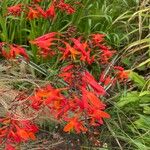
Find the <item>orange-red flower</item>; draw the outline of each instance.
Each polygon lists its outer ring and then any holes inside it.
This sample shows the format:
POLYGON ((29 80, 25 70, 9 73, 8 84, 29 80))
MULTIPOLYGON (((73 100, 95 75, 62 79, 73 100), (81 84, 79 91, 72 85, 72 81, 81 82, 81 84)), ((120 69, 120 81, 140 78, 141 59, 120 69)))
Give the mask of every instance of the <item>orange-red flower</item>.
POLYGON ((29 20, 32 20, 36 18, 39 18, 40 16, 39 12, 31 7, 29 7, 29 11, 27 17, 29 20))
POLYGON ((93 108, 98 109, 104 109, 106 105, 102 103, 100 99, 92 92, 86 90, 82 91, 86 93, 83 94, 85 94, 88 100, 88 102, 93 108))
POLYGON ((99 126, 97 125, 103 124, 103 118, 110 118, 110 115, 107 113, 103 111, 96 109, 91 109, 90 113, 89 111, 90 121, 91 119, 90 125, 95 126, 99 126))
POLYGON ((34 5, 27 8, 30 10, 28 11, 27 18, 30 20, 36 19, 40 17, 42 17, 46 18, 47 16, 46 12, 37 4, 34 5))
POLYGON ((92 56, 91 58, 90 55, 91 51, 88 44, 86 43, 88 42, 84 42, 82 43, 81 44, 80 39, 71 38, 73 39, 70 39, 74 42, 74 46, 80 53, 81 51, 81 56, 80 60, 82 61, 86 61, 89 65, 90 64, 94 61, 94 57, 92 56))
POLYGON ((74 118, 69 119, 69 123, 65 126, 63 130, 66 132, 70 132, 74 130, 78 133, 82 132, 86 132, 87 130, 86 126, 85 128, 82 121, 79 121, 77 117, 72 117, 74 118))
POLYGON ((115 69, 118 71, 116 72, 117 78, 120 82, 125 81, 128 79, 128 74, 130 74, 126 71, 125 71, 123 67, 119 66, 114 66, 114 70, 115 69))
POLYGON ((49 105, 52 105, 50 106, 56 108, 54 109, 61 107, 61 102, 62 102, 64 98, 60 92, 65 89, 56 89, 51 86, 52 85, 48 85, 42 88, 37 90, 33 96, 29 97, 30 102, 31 100, 31 105, 34 109, 38 110, 43 106, 48 106, 49 108, 49 105))
POLYGON ((104 83, 105 86, 107 86, 112 83, 114 82, 113 76, 112 78, 109 74, 108 76, 104 74, 104 73, 103 71, 100 75, 99 81, 102 83, 104 83))
POLYGON ((76 57, 81 54, 81 53, 74 48, 75 47, 70 46, 70 44, 66 42, 62 42, 64 43, 66 47, 65 48, 61 48, 62 52, 63 50, 63 55, 60 60, 64 60, 70 56, 72 58, 74 59, 72 60, 76 60, 76 57))
POLYGON ((1 43, 0 44, 0 49, 3 56, 8 59, 13 59, 17 57, 15 56, 21 55, 22 56, 27 60, 30 58, 28 56, 25 49, 18 45, 14 44, 8 44, 4 42, 3 42, 1 43))

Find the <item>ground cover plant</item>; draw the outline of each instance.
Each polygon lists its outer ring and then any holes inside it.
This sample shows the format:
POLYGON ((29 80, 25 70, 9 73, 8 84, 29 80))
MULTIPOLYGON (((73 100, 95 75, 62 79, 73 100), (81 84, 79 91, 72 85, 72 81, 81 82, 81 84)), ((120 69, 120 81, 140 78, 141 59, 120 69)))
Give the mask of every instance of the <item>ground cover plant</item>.
MULTIPOLYGON (((0 44, 1 66, 0 93, 1 97, 0 102, 2 111, 0 114, 0 138, 1 148, 6 150, 25 149, 33 149, 29 146, 31 141, 39 140, 38 136, 43 130, 49 133, 56 132, 70 136, 66 138, 65 142, 69 141, 77 137, 78 145, 75 149, 149 149, 149 142, 150 138, 149 127, 149 98, 150 94, 149 90, 150 86, 148 69, 149 65, 149 48, 150 44, 149 39, 149 1, 128 1, 105 1, 101 0, 92 2, 87 0, 79 1, 49 0, 26 0, 22 1, 16 0, 4 0, 0 2, 0 44), (5 93, 9 93, 11 88, 15 94, 14 96, 5 98, 5 93), (50 126, 55 126, 56 123, 59 131, 53 131, 57 128, 50 126)), ((40 149, 56 149, 51 146, 49 147, 44 143, 36 147, 40 149)), ((69 149, 60 145, 57 149, 69 149)), ((68 148, 73 150, 73 147, 68 148)))

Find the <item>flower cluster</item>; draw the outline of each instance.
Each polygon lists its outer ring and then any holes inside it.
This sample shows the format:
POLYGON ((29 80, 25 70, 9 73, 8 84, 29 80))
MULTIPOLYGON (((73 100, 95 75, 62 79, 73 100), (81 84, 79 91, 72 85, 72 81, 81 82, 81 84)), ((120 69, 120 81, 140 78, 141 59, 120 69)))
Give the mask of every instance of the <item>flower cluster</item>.
POLYGON ((79 66, 69 65, 62 69, 59 76, 65 79, 66 80, 67 79, 68 86, 63 88, 55 88, 50 85, 48 85, 36 91, 33 96, 29 97, 29 101, 31 101, 31 105, 33 109, 37 110, 37 111, 46 107, 50 110, 50 112, 56 119, 61 120, 67 122, 66 126, 64 127, 64 131, 66 132, 75 131, 78 133, 87 131, 89 125, 94 126, 100 125, 103 124, 103 118, 107 118, 111 117, 107 113, 102 110, 104 110, 106 106, 99 98, 99 96, 101 96, 105 94, 105 90, 104 89, 94 78, 88 71, 78 71, 76 70, 80 68, 79 66), (69 73, 70 71, 70 75, 68 75, 69 73))
POLYGON ((54 0, 52 0, 52 1, 49 6, 47 9, 46 7, 46 9, 41 7, 38 3, 39 3, 43 0, 34 0, 29 4, 27 5, 20 3, 16 5, 8 7, 7 9, 8 13, 8 15, 20 16, 23 11, 27 16, 28 19, 31 20, 36 19, 41 17, 46 19, 47 18, 54 18, 56 15, 56 11, 59 10, 66 12, 68 15, 71 14, 75 13, 75 8, 74 8, 69 4, 64 2, 64 0, 58 0, 60 1, 54 0))
POLYGON ((66 60, 68 59, 77 60, 77 59, 81 61, 86 63, 91 64, 95 61, 98 61, 104 64, 109 63, 112 57, 115 52, 116 51, 112 50, 103 43, 104 41, 104 35, 102 34, 92 34, 88 40, 85 40, 81 37, 73 38, 69 38, 69 42, 64 40, 62 35, 61 34, 56 32, 51 32, 53 33, 49 33, 37 38, 34 40, 30 41, 31 44, 35 44, 38 48, 40 53, 41 54, 45 57, 49 56, 53 56, 55 54, 61 53, 62 55, 63 56, 59 59, 62 60, 66 60), (55 46, 56 47, 55 49, 58 49, 57 53, 56 50, 54 53, 54 48, 53 49, 51 48, 55 46), (59 34, 59 38, 58 36, 59 34))
MULTIPOLYGON (((104 111, 106 106, 102 100, 102 97, 105 97, 106 93, 105 87, 115 84, 117 80, 121 82, 126 81, 128 77, 127 73, 122 67, 118 66, 114 66, 112 72, 108 75, 105 74, 105 71, 101 72, 98 82, 93 75, 83 66, 90 65, 96 61, 103 66, 104 65, 108 64, 115 51, 114 51, 107 47, 104 41, 104 35, 100 34, 94 34, 89 36, 89 39, 86 40, 82 37, 70 38, 65 40, 63 34, 55 32, 51 32, 41 36, 29 42, 36 45, 38 49, 38 55, 46 59, 49 55, 50 57, 60 54, 59 62, 64 61, 68 64, 62 67, 57 75, 57 77, 65 83, 65 85, 51 85, 49 84, 45 86, 35 90, 32 96, 29 96, 25 102, 27 102, 26 109, 31 109, 37 113, 43 110, 48 109, 51 116, 60 121, 66 123, 63 130, 69 133, 73 131, 77 133, 84 133, 88 131, 90 126, 99 126, 103 124, 103 119, 110 118, 110 115, 104 111), (62 88, 55 88, 60 86, 62 88)), ((2 139, 7 138, 6 145, 7 149, 13 149, 13 144, 23 142, 31 139, 34 140, 37 129, 36 125, 33 125, 29 120, 25 120, 21 121, 13 119, 11 117, 7 117, 0 120, 2 126, 0 129, 0 138, 2 139)), ((13 59, 20 55, 29 61, 29 57, 27 54, 25 49, 18 45, 14 44, 9 44, 5 42, 0 42, 0 51, 2 55, 8 59, 13 59)), ((22 101, 21 97, 17 100, 22 101)), ((1 144, 3 141, 1 139, 1 144)))
POLYGON ((22 142, 25 142, 31 139, 31 140, 35 140, 36 139, 35 134, 38 130, 38 127, 31 122, 32 121, 26 120, 21 120, 21 121, 14 118, 10 115, 8 115, 8 116, 4 118, 0 118, 0 122, 1 126, 0 131, 0 144, 3 144, 5 141, 5 149, 8 150, 15 150, 15 146, 12 146, 18 144, 22 142))
MULTIPOLYGON (((38 59, 42 58, 43 61, 52 59, 52 57, 57 59, 57 63, 62 65, 58 68, 57 67, 56 79, 51 83, 37 89, 29 96, 21 96, 16 99, 19 108, 23 107, 23 110, 19 116, 23 115, 30 112, 29 110, 33 111, 38 117, 40 113, 48 110, 49 114, 60 122, 64 124, 63 131, 68 132, 84 133, 89 131, 91 126, 101 126, 104 122, 104 118, 110 118, 110 115, 105 111, 106 105, 103 100, 107 94, 107 90, 111 85, 115 85, 116 81, 123 82, 127 81, 128 77, 128 73, 120 66, 114 66, 111 62, 112 58, 116 51, 107 46, 105 39, 105 35, 98 33, 92 34, 85 38, 83 36, 74 34, 74 36, 71 36, 72 32, 75 32, 76 28, 70 27, 66 33, 50 32, 28 41, 29 45, 26 47, 35 46, 36 51, 34 54, 38 63, 38 59), (89 68, 94 64, 99 64, 100 72, 99 79, 96 78, 94 74, 89 68), (109 69, 106 72, 106 66, 110 65, 109 69)), ((0 118, 0 143, 1 145, 5 143, 5 150, 15 150, 15 145, 30 140, 35 140, 35 135, 38 131, 38 127, 33 123, 33 119, 21 119, 11 114, 9 109, 7 116, 0 118)), ((17 17, 21 16, 28 20, 32 20, 41 18, 46 19, 55 19, 57 11, 65 12, 68 15, 72 14, 76 12, 74 5, 67 3, 63 0, 52 0, 51 3, 44 5, 44 0, 33 0, 25 4, 21 3, 7 8, 7 15, 12 15, 17 17)), ((9 41, 4 42, 0 42, 0 54, 7 59, 11 60, 15 59, 19 56, 23 57, 25 61, 30 62, 30 53, 23 46, 9 43, 9 41)), ((71 3, 76 5, 80 3, 76 2, 77 3, 71 3)))

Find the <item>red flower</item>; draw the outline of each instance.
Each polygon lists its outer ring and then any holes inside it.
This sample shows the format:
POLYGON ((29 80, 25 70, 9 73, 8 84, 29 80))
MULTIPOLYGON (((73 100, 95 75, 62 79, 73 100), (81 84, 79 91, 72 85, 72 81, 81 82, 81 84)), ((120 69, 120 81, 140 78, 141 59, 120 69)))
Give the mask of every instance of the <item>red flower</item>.
POLYGON ((43 0, 33 0, 34 3, 38 3, 42 1, 43 0))
POLYGON ((47 18, 47 14, 46 13, 40 6, 36 4, 35 7, 36 10, 38 11, 39 15, 45 17, 43 18, 47 18))
POLYGON ((15 147, 9 144, 6 144, 5 149, 6 150, 16 150, 15 147))
POLYGON ((11 45, 3 42, 4 43, 0 43, 1 52, 4 57, 8 59, 12 59, 16 58, 16 56, 20 55, 24 57, 24 59, 25 57, 27 61, 29 58, 27 54, 25 49, 18 45, 14 44, 11 45))
POLYGON ((31 43, 37 45, 40 49, 44 50, 42 49, 49 50, 51 45, 53 45, 52 41, 55 39, 51 38, 49 39, 41 40, 37 40, 31 41, 31 43))
POLYGON ((64 11, 68 14, 72 14, 76 11, 75 10, 70 4, 64 3, 64 0, 59 0, 61 1, 57 4, 57 8, 58 8, 64 11))
POLYGON ((69 65, 68 65, 62 68, 61 71, 64 72, 70 71, 74 66, 73 64, 69 65))
POLYGON ((100 43, 104 41, 104 39, 105 35, 103 34, 92 34, 92 38, 93 44, 99 45, 100 43))
POLYGON ((46 18, 47 16, 46 12, 37 4, 33 5, 32 7, 28 7, 29 9, 27 17, 29 20, 38 19, 36 18, 42 17, 46 18))
POLYGON ((47 57, 47 56, 51 55, 51 56, 55 54, 55 52, 51 50, 51 46, 56 44, 54 42, 54 41, 59 39, 55 38, 55 35, 59 34, 55 32, 51 32, 53 33, 49 33, 35 39, 29 42, 32 44, 35 44, 39 49, 40 51, 39 52, 43 57, 47 57))
POLYGON ((97 82, 91 74, 87 71, 84 73, 82 80, 84 80, 82 81, 89 85, 94 89, 97 94, 104 95, 105 93, 105 91, 103 87, 99 84, 97 82))
POLYGON ((124 68, 120 66, 114 66, 114 69, 121 71, 124 71, 124 68))
POLYGON ((102 72, 100 75, 99 81, 103 83, 105 80, 105 72, 102 72))
POLYGON ((87 42, 82 43, 81 44, 80 39, 78 39, 72 38, 71 40, 73 41, 75 46, 74 46, 77 50, 81 52, 81 56, 80 60, 85 61, 89 62, 87 63, 90 64, 94 61, 94 57, 90 58, 90 49, 87 43, 87 42))
POLYGON ((49 17, 54 18, 56 14, 55 12, 55 8, 53 2, 48 9, 46 11, 47 17, 49 17))
POLYGON ((70 84, 70 86, 73 82, 73 76, 74 78, 73 71, 74 65, 70 64, 72 65, 68 65, 62 68, 60 72, 59 77, 62 77, 64 81, 70 84))
POLYGON ((105 86, 106 86, 114 82, 114 80, 110 75, 106 76, 103 71, 100 76, 99 82, 100 81, 102 84, 103 82, 105 86))
POLYGON ((82 94, 85 96, 83 97, 87 100, 85 100, 87 104, 86 105, 88 104, 94 108, 97 109, 104 109, 106 105, 102 103, 100 99, 92 92, 88 91, 84 88, 82 88, 82 94))
POLYGON ((18 143, 26 141, 31 139, 34 140, 35 138, 35 134, 38 130, 38 127, 29 121, 27 120, 21 120, 21 121, 13 119, 12 118, 8 116, 9 117, 3 118, 1 119, 0 122, 2 125, 2 127, 0 129, 0 136, 1 134, 0 138, 2 138, 2 140, 6 140, 6 143, 10 143, 5 146, 7 147, 7 149, 9 148, 13 150, 13 148, 15 147, 11 146, 11 143, 18 143), (6 138, 8 139, 5 139, 6 138))
POLYGON ((99 45, 99 47, 102 53, 100 57, 100 61, 103 63, 108 63, 108 62, 113 55, 116 51, 113 51, 108 48, 108 47, 103 45, 99 45))
POLYGON ((7 8, 8 12, 8 14, 16 16, 19 16, 21 14, 22 8, 22 4, 16 4, 18 5, 11 6, 7 8))
POLYGON ((64 81, 71 84, 72 82, 73 77, 73 73, 71 72, 65 72, 67 73, 63 72, 65 73, 61 73, 60 72, 59 77, 61 77, 65 80, 64 81))
POLYGON ((38 41, 36 42, 40 41, 38 42, 46 40, 53 38, 57 35, 59 35, 59 33, 55 32, 50 32, 52 33, 48 33, 39 37, 32 41, 38 41))
POLYGON ((104 82, 105 87, 106 86, 112 83, 113 83, 113 78, 112 80, 109 74, 108 78, 107 76, 104 82))

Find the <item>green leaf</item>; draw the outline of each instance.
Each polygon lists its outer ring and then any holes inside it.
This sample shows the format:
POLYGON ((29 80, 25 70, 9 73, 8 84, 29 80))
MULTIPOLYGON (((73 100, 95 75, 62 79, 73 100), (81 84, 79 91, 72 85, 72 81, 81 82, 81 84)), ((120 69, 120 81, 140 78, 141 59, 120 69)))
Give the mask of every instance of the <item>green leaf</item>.
POLYGON ((150 95, 142 95, 144 96, 139 96, 140 102, 141 103, 150 103, 150 95))
POLYGON ((140 67, 148 63, 150 63, 150 58, 146 60, 138 65, 137 67, 140 67))
POLYGON ((137 140, 134 140, 134 144, 138 147, 138 150, 148 150, 148 147, 144 144, 140 141, 142 140, 135 139, 137 140))
POLYGON ((140 115, 140 118, 134 122, 134 123, 138 129, 141 129, 145 131, 150 130, 150 126, 149 128, 150 122, 150 117, 145 115, 140 115))
POLYGON ((130 58, 125 58, 121 60, 121 62, 128 66, 132 65, 131 64, 131 62, 130 58))
POLYGON ((150 106, 145 106, 144 109, 143 113, 148 114, 150 115, 150 106))
POLYGON ((139 94, 140 97, 146 95, 150 95, 150 91, 144 91, 139 94))
POLYGON ((122 97, 118 103, 117 104, 118 107, 123 107, 128 104, 131 103, 133 103, 139 101, 139 93, 137 91, 134 91, 127 93, 127 95, 122 97))
POLYGON ((145 86, 144 85, 146 84, 146 82, 143 76, 139 75, 139 74, 132 71, 130 71, 129 78, 134 82, 141 88, 145 86))

